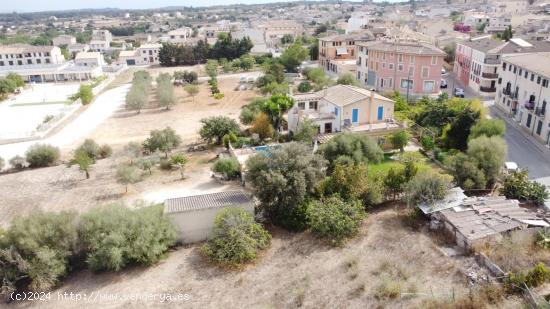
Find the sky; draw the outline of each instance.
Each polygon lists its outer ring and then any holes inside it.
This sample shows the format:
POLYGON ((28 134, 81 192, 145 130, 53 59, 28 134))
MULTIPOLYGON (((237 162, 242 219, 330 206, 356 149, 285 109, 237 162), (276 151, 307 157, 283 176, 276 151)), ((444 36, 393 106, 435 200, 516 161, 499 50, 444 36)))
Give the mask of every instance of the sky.
POLYGON ((170 6, 204 6, 241 3, 248 4, 253 4, 273 2, 278 2, 275 0, 203 0, 199 1, 195 0, 21 0, 17 1, 9 0, 2 0, 3 3, 0 9, 0 12, 24 12, 53 11, 92 8, 108 8, 131 9, 145 9, 158 8, 170 6))

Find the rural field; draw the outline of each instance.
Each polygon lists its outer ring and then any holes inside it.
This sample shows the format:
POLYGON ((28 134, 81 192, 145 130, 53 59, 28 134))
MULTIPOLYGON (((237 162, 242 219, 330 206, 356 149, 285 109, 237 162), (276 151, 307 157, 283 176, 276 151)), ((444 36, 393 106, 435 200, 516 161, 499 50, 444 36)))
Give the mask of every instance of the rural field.
MULTIPOLYGON (((272 245, 256 263, 239 270, 221 269, 205 261, 200 252, 200 244, 181 247, 169 253, 168 257, 155 266, 147 268, 134 268, 117 273, 95 274, 87 270, 77 272, 64 281, 63 286, 53 291, 54 297, 59 293, 158 293, 187 293, 191 298, 187 301, 170 303, 140 302, 136 301, 104 302, 99 304, 103 308, 130 308, 138 306, 145 308, 165 307, 170 308, 299 308, 441 308, 454 298, 459 301, 468 295, 470 287, 465 274, 473 270, 482 272, 471 257, 447 257, 438 250, 432 238, 405 225, 400 214, 404 209, 387 208, 371 213, 364 223, 359 234, 342 248, 336 248, 325 245, 308 233, 291 233, 278 229, 272 229, 273 236, 272 245)), ((75 303, 68 300, 54 300, 40 303, 15 303, 12 308, 72 308, 75 303)), ((522 303, 516 298, 509 298, 492 308, 517 308, 522 303)), ((98 306, 79 303, 84 309, 98 306)))
POLYGON ((122 109, 118 110, 112 117, 97 127, 90 137, 102 144, 121 145, 131 141, 146 139, 152 129, 161 129, 169 125, 181 135, 184 143, 196 142, 198 138, 198 131, 200 127, 200 119, 211 116, 222 115, 237 119, 242 106, 248 104, 252 98, 258 95, 255 90, 233 90, 238 86, 239 77, 228 78, 219 78, 219 90, 226 95, 223 99, 217 100, 213 98, 206 82, 201 82, 199 93, 193 98, 186 93, 182 87, 176 87, 177 104, 170 110, 156 107, 153 93, 150 102, 151 107, 142 110, 140 114, 122 109))

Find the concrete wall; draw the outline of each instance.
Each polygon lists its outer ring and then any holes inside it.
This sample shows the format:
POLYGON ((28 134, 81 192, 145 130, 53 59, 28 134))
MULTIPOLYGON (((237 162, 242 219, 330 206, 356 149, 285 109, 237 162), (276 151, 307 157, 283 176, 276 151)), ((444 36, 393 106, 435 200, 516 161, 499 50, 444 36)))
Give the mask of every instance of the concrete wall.
MULTIPOLYGON (((206 240, 211 234, 213 228, 216 215, 222 210, 226 208, 226 207, 219 207, 217 208, 210 208, 184 212, 168 213, 169 217, 176 226, 178 233, 178 241, 184 244, 199 242, 206 240)), ((227 207, 241 207, 247 211, 254 215, 254 204, 252 203, 230 206, 227 207)))

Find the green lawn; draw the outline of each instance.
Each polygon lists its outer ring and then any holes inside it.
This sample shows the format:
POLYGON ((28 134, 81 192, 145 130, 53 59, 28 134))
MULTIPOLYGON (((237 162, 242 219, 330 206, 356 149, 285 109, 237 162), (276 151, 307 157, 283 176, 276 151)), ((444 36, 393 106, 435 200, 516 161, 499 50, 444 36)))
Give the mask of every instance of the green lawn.
MULTIPOLYGON (((385 154, 382 162, 375 164, 369 164, 368 169, 369 175, 375 176, 379 175, 383 177, 387 174, 390 169, 400 169, 404 168, 404 164, 402 162, 395 160, 390 157, 395 156, 401 156, 401 154, 397 153, 391 154, 385 154)), ((420 171, 426 171, 430 169, 435 169, 439 170, 439 168, 431 163, 431 161, 418 152, 406 152, 402 155, 407 160, 414 160, 419 172, 420 171)))

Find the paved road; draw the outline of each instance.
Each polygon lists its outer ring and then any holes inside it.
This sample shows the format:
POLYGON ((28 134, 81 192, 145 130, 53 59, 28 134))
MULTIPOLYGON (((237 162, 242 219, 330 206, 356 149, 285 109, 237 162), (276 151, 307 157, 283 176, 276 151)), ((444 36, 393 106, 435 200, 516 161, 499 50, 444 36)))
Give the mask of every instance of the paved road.
POLYGON ((5 158, 6 161, 17 155, 23 156, 27 149, 33 144, 42 143, 50 144, 62 148, 73 144, 84 138, 88 135, 101 123, 124 104, 125 100, 125 96, 130 86, 131 85, 125 85, 106 91, 98 96, 94 101, 85 111, 55 134, 43 140, 16 143, 0 145, 0 157, 5 158))
POLYGON ((515 162, 521 167, 528 169, 530 178, 535 179, 550 176, 550 152, 541 150, 540 145, 535 144, 536 142, 528 138, 525 133, 515 125, 512 124, 510 119, 506 119, 497 111, 495 105, 489 106, 490 114, 493 118, 500 118, 506 120, 506 132, 504 138, 508 145, 508 156, 507 160, 515 162))

